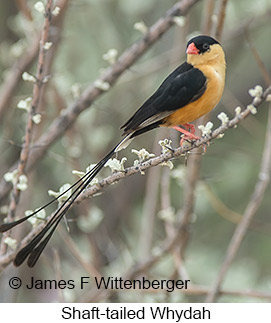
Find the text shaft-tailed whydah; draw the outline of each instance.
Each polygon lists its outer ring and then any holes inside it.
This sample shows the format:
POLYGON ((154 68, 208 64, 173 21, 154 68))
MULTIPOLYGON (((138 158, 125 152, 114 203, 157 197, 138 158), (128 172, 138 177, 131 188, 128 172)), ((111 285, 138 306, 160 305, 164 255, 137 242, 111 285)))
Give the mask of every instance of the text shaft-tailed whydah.
MULTIPOLYGON (((221 98, 224 89, 226 65, 224 52, 218 41, 208 36, 203 35, 192 38, 187 44, 186 48, 187 58, 185 62, 174 70, 162 83, 152 96, 147 99, 143 104, 126 123, 122 126, 124 138, 92 169, 83 176, 83 177, 69 188, 74 190, 71 197, 67 200, 58 208, 39 234, 38 234, 23 248, 18 252, 14 260, 14 265, 19 267, 27 258, 27 263, 29 267, 33 267, 52 236, 62 218, 76 199, 84 190, 112 156, 129 145, 133 138, 150 130, 159 127, 171 127, 183 133, 186 139, 199 139, 195 134, 194 126, 188 124, 211 111, 217 105, 221 98)), ((25 217, 13 222, 0 224, 0 232, 4 232, 25 221, 52 203, 60 197, 60 196, 40 208, 35 212, 25 217)))

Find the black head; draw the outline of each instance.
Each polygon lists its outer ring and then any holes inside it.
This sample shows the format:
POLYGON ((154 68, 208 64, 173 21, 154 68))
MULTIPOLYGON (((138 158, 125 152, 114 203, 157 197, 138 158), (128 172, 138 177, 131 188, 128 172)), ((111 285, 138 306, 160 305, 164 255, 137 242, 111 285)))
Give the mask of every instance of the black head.
MULTIPOLYGON (((210 46, 214 44, 218 44, 220 43, 213 38, 209 36, 203 35, 200 36, 197 36, 189 40, 187 44, 187 50, 189 46, 190 47, 191 48, 196 47, 197 51, 197 54, 202 54, 205 52, 210 50, 210 46), (191 45, 192 44, 194 44, 194 46, 191 45)), ((196 54, 195 52, 194 54, 196 54)))

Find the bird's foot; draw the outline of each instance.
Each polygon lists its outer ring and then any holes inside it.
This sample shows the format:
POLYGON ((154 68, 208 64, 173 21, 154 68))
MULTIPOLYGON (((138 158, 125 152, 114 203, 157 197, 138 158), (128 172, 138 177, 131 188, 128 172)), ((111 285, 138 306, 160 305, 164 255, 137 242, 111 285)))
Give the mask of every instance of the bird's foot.
POLYGON ((189 123, 186 123, 182 125, 185 129, 186 130, 193 134, 194 136, 195 132, 195 126, 194 125, 189 123))
POLYGON ((172 128, 183 134, 181 139, 180 141, 180 145, 182 148, 184 141, 191 141, 200 139, 201 138, 197 136, 193 133, 195 133, 195 129, 194 125, 190 124, 184 124, 184 127, 187 129, 180 128, 182 127, 175 126, 172 128), (191 132, 189 131, 190 129, 191 131, 191 132))
MULTIPOLYGON (((195 135, 195 129, 194 125, 186 123, 186 124, 182 125, 186 128, 184 129, 182 128, 177 126, 171 127, 174 129, 181 133, 182 133, 182 137, 180 141, 180 147, 184 147, 191 146, 191 141, 199 140, 201 137, 195 135)), ((205 144, 202 145, 203 150, 203 154, 205 154, 207 150, 207 145, 205 144)))

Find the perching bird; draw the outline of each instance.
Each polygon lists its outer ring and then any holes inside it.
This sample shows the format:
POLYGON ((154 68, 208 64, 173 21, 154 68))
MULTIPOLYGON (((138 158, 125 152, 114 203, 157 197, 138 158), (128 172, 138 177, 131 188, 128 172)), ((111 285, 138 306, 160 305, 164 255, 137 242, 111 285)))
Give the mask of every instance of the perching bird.
MULTIPOLYGON (((204 115, 210 111, 217 105, 221 98, 224 89, 226 65, 224 52, 218 41, 208 36, 198 36, 191 39, 187 44, 186 50, 187 56, 187 60, 173 71, 163 82, 150 98, 146 100, 143 104, 127 122, 122 126, 124 138, 92 169, 82 178, 74 184, 70 189, 75 188, 70 198, 61 205, 39 234, 21 250, 17 254, 14 260, 14 265, 19 266, 28 258, 27 263, 29 267, 33 267, 56 229, 59 223, 70 207, 77 198, 99 172, 110 158, 119 151, 127 147, 133 138, 152 129, 159 127, 172 127, 181 132, 183 132, 186 139, 198 139, 194 134, 194 127, 188 123, 193 121, 204 115), (181 124, 185 129, 179 127, 181 124)), ((35 212, 19 220, 9 223, 5 223, 0 226, 0 232, 4 232, 21 223, 28 219, 52 203, 60 197, 60 196, 40 208, 35 212)))

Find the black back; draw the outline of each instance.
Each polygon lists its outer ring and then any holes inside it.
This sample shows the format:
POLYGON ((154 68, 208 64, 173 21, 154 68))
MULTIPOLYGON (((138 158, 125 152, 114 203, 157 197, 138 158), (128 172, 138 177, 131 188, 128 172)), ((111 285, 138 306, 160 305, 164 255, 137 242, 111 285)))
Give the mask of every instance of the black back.
POLYGON ((145 132, 140 125, 145 121, 152 117, 161 114, 161 121, 156 120, 151 125, 150 123, 146 124, 146 131, 159 126, 162 122, 162 116, 167 112, 175 111, 196 100, 206 91, 206 78, 200 70, 185 62, 174 70, 163 82, 152 96, 148 99, 145 102, 137 111, 122 127, 124 130, 124 134, 131 132, 140 128, 141 129, 140 133, 145 132))

